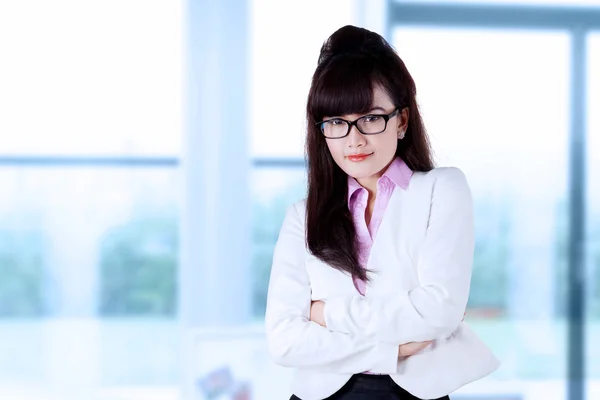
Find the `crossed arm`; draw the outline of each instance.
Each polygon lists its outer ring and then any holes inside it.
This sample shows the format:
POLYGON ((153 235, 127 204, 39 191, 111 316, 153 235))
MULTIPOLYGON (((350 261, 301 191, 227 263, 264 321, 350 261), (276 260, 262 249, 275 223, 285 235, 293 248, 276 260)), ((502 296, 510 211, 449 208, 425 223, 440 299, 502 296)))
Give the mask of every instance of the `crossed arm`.
POLYGON ((311 319, 311 308, 315 308, 310 298, 310 285, 301 261, 304 243, 302 220, 294 206, 288 210, 275 251, 267 304, 266 326, 270 353, 275 362, 288 366, 321 368, 341 372, 357 373, 369 370, 373 372, 391 373, 395 371, 398 356, 412 355, 435 339, 448 337, 459 325, 464 316, 469 290, 474 243, 472 200, 469 188, 462 172, 455 168, 446 168, 436 182, 432 193, 430 218, 418 265, 420 286, 408 291, 401 291, 387 298, 367 298, 356 296, 345 298, 333 298, 322 304, 317 304, 311 319))
MULTIPOLYGON (((398 354, 399 357, 406 357, 414 355, 428 346, 434 341, 432 340, 426 340, 428 341, 415 342, 411 342, 399 345, 398 354)), ((314 322, 326 328, 327 328, 326 322, 324 316, 324 312, 325 302, 321 301, 311 301, 310 317, 310 321, 314 322)), ((466 311, 463 316, 463 320, 466 315, 466 311)))

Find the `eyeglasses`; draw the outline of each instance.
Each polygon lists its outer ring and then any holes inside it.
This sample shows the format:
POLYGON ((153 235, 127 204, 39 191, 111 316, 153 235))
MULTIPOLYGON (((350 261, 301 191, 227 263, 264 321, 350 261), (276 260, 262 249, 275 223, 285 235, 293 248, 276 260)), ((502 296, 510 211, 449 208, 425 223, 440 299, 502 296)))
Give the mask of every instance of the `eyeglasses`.
POLYGON ((399 108, 397 108, 389 114, 371 114, 363 116, 353 121, 349 121, 339 118, 328 119, 317 123, 316 126, 319 127, 322 133, 326 138, 335 139, 340 139, 349 135, 352 126, 356 126, 359 131, 360 132, 365 135, 372 135, 381 133, 386 130, 388 121, 399 113, 399 108))

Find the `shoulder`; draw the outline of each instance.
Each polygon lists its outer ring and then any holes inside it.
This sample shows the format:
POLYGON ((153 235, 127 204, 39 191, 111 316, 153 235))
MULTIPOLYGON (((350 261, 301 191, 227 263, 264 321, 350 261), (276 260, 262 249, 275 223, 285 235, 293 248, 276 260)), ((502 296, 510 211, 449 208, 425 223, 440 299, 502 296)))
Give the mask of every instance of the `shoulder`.
POLYGON ((300 199, 302 200, 298 200, 290 205, 290 208, 295 212, 301 217, 304 218, 306 211, 306 206, 307 200, 305 199, 300 199))
POLYGON ((306 199, 301 199, 303 200, 298 200, 288 205, 286 211, 284 221, 284 225, 299 225, 303 227, 305 223, 306 207, 306 199))
POLYGON ((438 167, 426 172, 415 172, 411 181, 411 186, 415 182, 415 186, 434 189, 448 189, 469 190, 469 186, 466 175, 460 168, 451 166, 452 167, 438 167))
POLYGON ((426 172, 414 172, 413 178, 424 181, 434 183, 439 181, 448 182, 460 183, 461 182, 466 182, 466 175, 460 168, 452 166, 447 167, 438 167, 426 172))
POLYGON ((413 176, 414 181, 412 180, 410 185, 418 196, 426 197, 432 202, 438 204, 445 203, 450 206, 454 203, 461 203, 467 205, 472 204, 472 196, 470 187, 465 173, 460 169, 456 167, 439 167, 426 172, 416 172, 413 176))

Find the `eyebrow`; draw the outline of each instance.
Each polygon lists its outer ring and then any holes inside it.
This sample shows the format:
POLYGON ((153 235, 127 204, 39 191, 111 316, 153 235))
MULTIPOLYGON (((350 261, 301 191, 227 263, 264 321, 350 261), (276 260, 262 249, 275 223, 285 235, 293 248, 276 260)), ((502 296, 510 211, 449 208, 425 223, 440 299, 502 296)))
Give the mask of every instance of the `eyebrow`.
MULTIPOLYGON (((383 107, 379 106, 375 106, 366 114, 371 113, 374 111, 381 111, 385 113, 386 111, 383 107)), ((339 116, 335 117, 323 117, 323 121, 340 118, 339 116)))

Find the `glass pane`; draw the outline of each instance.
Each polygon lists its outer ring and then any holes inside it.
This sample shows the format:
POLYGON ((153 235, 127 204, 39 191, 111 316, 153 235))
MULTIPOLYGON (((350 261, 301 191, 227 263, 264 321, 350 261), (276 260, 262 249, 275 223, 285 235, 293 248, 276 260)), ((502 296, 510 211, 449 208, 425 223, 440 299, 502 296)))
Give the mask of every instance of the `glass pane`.
POLYGON ((587 179, 588 191, 588 218, 587 220, 589 265, 588 276, 588 295, 586 300, 587 312, 586 358, 587 362, 585 367, 588 378, 588 399, 600 398, 600 342, 596 339, 600 337, 600 116, 597 111, 600 107, 600 31, 589 35, 588 42, 589 55, 587 68, 588 74, 588 101, 587 108, 588 138, 587 153, 588 167, 587 179))
POLYGON ((123 398, 127 392, 137 399, 145 398, 138 391, 149 387, 175 394, 179 383, 179 364, 176 356, 179 338, 176 298, 176 276, 178 260, 178 209, 175 195, 178 191, 177 169, 163 168, 5 168, 0 169, 0 260, 0 398, 36 399, 123 398), (140 388, 129 393, 129 388, 140 388))
POLYGON ((565 291, 566 257, 566 222, 570 43, 568 34, 559 32, 513 31, 419 28, 401 28, 394 31, 393 42, 416 81, 424 118, 439 164, 458 166, 466 173, 474 195, 477 239, 471 293, 466 320, 494 351, 502 363, 500 369, 489 377, 461 389, 458 393, 497 394, 527 394, 528 398, 563 399, 565 394, 566 358, 565 291))
POLYGON ((3 52, 0 67, 0 107, 2 114, 0 121, 0 154, 113 154, 172 155, 179 152, 181 139, 183 60, 183 1, 145 1, 139 0, 119 2, 57 0, 50 2, 37 1, 31 2, 0 1, 0 48, 3 52))
POLYGON ((321 45, 326 38, 343 25, 354 22, 354 8, 355 0, 336 0, 324 2, 315 0, 296 2, 283 1, 255 0, 252 7, 251 72, 251 92, 250 115, 252 126, 251 155, 258 157, 302 157, 304 153, 305 125, 305 108, 311 78, 316 66, 321 45), (302 34, 286 34, 291 32, 297 32, 302 34))

